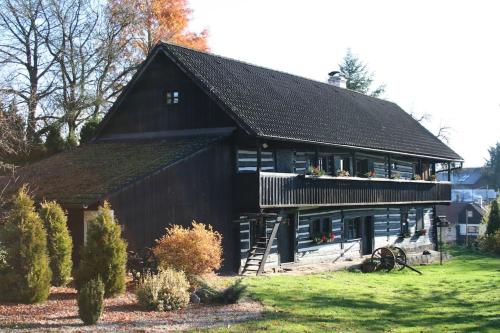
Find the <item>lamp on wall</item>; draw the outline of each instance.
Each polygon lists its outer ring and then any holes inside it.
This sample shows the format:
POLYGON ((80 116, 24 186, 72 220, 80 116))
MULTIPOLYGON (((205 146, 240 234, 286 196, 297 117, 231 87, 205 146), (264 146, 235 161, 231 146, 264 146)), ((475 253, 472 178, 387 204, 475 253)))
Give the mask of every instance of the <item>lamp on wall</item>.
POLYGON ((262 146, 262 148, 267 149, 269 147, 267 143, 263 143, 262 146))

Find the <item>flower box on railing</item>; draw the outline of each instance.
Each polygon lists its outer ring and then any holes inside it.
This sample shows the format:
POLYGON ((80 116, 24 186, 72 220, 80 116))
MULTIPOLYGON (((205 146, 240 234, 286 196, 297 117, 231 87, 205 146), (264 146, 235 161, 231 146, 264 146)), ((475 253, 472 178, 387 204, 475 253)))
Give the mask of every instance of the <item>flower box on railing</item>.
POLYGON ((325 234, 317 235, 313 237, 313 243, 318 244, 323 244, 330 243, 334 242, 335 238, 335 234, 332 232, 329 234, 325 234))

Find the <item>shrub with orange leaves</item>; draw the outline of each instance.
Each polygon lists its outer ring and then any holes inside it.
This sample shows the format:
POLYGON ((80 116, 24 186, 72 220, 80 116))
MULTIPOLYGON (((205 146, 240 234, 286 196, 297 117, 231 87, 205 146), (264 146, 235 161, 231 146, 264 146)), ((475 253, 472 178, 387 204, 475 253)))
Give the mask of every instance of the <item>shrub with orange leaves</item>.
POLYGON ((166 229, 166 234, 158 240, 154 250, 156 256, 160 267, 165 268, 173 268, 184 272, 189 275, 199 275, 211 272, 220 268, 222 260, 222 236, 218 232, 213 230, 212 226, 193 221, 190 228, 185 228, 179 225, 173 225, 166 229))

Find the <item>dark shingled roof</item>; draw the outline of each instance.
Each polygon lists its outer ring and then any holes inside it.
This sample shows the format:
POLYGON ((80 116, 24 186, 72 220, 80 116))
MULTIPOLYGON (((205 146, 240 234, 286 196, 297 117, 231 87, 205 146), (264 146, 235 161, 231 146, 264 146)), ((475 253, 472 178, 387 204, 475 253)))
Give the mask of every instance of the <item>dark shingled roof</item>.
POLYGON ((163 43, 158 46, 176 63, 227 109, 229 113, 249 134, 267 138, 276 138, 297 141, 308 141, 329 144, 412 154, 450 160, 461 160, 460 156, 443 143, 394 103, 323 83, 285 73, 264 68, 238 61, 170 44, 163 43))
POLYGON ((89 205, 101 200, 104 196, 156 171, 164 168, 207 147, 216 141, 220 140, 220 137, 199 137, 165 140, 157 139, 153 140, 101 142, 84 145, 74 150, 61 153, 31 165, 21 168, 16 175, 19 179, 18 184, 28 183, 38 199, 56 200, 63 204, 89 205))

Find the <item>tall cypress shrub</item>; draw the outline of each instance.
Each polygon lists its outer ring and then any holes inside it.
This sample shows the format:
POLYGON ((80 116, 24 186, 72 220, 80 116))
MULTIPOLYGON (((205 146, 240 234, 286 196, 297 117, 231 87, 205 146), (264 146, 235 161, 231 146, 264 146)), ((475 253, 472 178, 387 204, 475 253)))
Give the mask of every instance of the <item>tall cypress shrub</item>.
POLYGON ((12 207, 3 228, 0 232, 0 241, 7 251, 6 264, 0 275, 0 298, 7 301, 27 303, 36 303, 46 300, 49 294, 51 274, 47 252, 47 236, 41 219, 35 210, 33 201, 27 193, 27 189, 24 185, 12 199, 12 207))
POLYGON ((69 280, 71 276, 72 264, 72 257, 71 259, 73 245, 67 224, 67 218, 61 206, 55 201, 41 203, 40 215, 44 223, 45 228, 47 232, 47 244, 50 263, 50 267, 52 271, 52 285, 57 286, 65 285, 69 280))
POLYGON ((76 284, 78 289, 86 282, 99 277, 102 279, 105 289, 105 297, 110 297, 117 294, 123 293, 125 289, 126 261, 127 257, 126 248, 126 243, 121 237, 121 228, 115 221, 110 205, 106 201, 103 206, 99 208, 99 213, 96 219, 89 224, 87 231, 87 242, 83 249, 81 257, 80 264, 76 279, 76 284))
POLYGON ((500 230, 500 218, 499 199, 497 199, 492 202, 487 224, 486 233, 488 235, 493 235, 496 231, 500 230))

